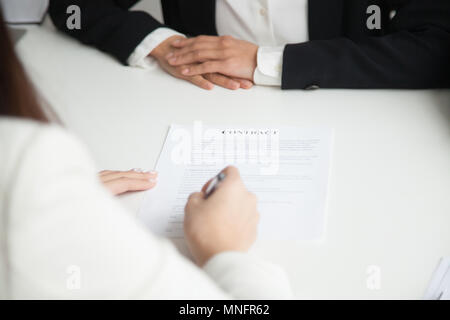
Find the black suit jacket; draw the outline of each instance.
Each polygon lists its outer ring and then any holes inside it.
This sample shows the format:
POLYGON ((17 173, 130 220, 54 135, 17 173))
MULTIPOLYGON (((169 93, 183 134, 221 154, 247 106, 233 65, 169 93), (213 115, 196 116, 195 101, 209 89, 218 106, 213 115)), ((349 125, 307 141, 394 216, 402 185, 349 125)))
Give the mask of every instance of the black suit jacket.
MULTIPOLYGON (((309 42, 297 44, 288 44, 284 50, 282 81, 282 89, 301 89, 315 86, 328 88, 450 88, 450 0, 309 0, 309 42), (366 12, 368 5, 378 4, 382 14, 382 28, 378 30, 369 30, 365 24, 369 16, 366 12), (390 15, 393 10, 397 11, 395 17, 391 20, 390 15)), ((57 28, 87 44, 91 45, 111 54, 125 64, 129 56, 140 42, 151 32, 162 25, 146 13, 127 10, 138 0, 50 0, 50 14, 57 28), (66 8, 73 4, 80 6, 82 13, 82 30, 67 30, 66 25, 66 8)), ((215 0, 162 0, 162 5, 165 25, 182 33, 193 36, 202 34, 217 35, 215 23, 215 0)))

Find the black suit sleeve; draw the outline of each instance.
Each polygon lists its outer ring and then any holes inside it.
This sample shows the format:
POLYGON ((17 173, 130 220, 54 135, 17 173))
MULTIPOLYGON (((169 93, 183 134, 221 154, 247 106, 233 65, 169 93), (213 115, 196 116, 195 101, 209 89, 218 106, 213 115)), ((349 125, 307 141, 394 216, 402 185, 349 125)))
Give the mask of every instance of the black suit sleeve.
POLYGON ((128 58, 134 50, 147 35, 162 25, 147 13, 139 11, 128 11, 129 7, 138 1, 131 0, 50 0, 49 13, 55 25, 58 29, 88 45, 93 46, 116 57, 121 63, 126 64, 128 58), (69 15, 65 12, 70 5, 78 5, 81 9, 81 30, 69 30, 66 26, 66 22, 69 15))
POLYGON ((322 88, 404 88, 411 89, 450 88, 450 0, 412 0, 398 9, 397 14, 389 26, 390 32, 385 36, 355 40, 341 38, 289 45, 284 49, 282 83, 282 89, 302 89, 312 85, 316 85, 322 88))

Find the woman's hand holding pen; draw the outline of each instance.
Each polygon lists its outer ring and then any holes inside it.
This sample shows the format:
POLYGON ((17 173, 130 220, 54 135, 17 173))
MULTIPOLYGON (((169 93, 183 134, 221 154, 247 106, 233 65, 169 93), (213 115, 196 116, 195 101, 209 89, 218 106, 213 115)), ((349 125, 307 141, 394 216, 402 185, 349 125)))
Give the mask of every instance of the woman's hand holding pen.
MULTIPOLYGON (((256 239, 259 216, 257 209, 257 198, 245 188, 237 169, 233 167, 227 167, 222 172, 220 181, 212 179, 204 185, 201 192, 195 193, 190 196, 186 205, 184 227, 187 243, 196 262, 202 267, 214 255, 224 252, 231 251, 246 252, 256 239), (218 183, 211 187, 210 183, 218 183)), ((157 173, 153 171, 145 172, 138 169, 133 169, 129 171, 103 171, 99 173, 100 180, 112 194, 117 195, 132 191, 143 191, 155 187, 157 180, 157 173)))
POLYGON ((184 227, 186 239, 191 252, 198 265, 203 266, 210 258, 219 253, 229 251, 238 251, 243 252, 247 251, 256 239, 258 220, 259 222, 259 214, 257 210, 257 198, 245 188, 237 169, 233 167, 227 167, 223 172, 226 177, 208 198, 205 197, 209 182, 203 187, 201 192, 195 193, 190 196, 185 208, 185 216, 184 227))

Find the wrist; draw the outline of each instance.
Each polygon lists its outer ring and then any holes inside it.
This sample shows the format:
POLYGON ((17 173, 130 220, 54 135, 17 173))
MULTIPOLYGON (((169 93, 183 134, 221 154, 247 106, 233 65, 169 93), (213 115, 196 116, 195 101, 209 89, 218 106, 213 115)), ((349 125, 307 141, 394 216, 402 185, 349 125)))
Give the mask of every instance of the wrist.
POLYGON ((244 253, 249 250, 238 245, 229 245, 231 244, 224 245, 226 244, 218 246, 210 247, 204 247, 200 250, 190 250, 193 256, 196 263, 199 267, 203 267, 210 260, 214 257, 220 254, 227 252, 237 252, 244 253))

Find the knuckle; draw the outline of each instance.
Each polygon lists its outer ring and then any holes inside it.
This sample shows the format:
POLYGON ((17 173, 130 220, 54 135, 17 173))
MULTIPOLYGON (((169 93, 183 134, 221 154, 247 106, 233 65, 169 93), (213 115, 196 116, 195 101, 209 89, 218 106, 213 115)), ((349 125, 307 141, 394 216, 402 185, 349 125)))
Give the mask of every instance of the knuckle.
POLYGON ((223 40, 222 42, 222 46, 225 48, 227 48, 231 46, 231 42, 228 40, 223 40))
POLYGON ((185 220, 183 227, 185 234, 189 239, 195 239, 196 233, 195 226, 194 228, 195 223, 194 223, 189 219, 187 220, 185 220))
POLYGON ((260 215, 259 211, 256 211, 255 214, 256 221, 259 222, 260 220, 260 215))
POLYGON ((198 197, 198 194, 197 193, 193 193, 189 195, 188 199, 188 203, 192 203, 196 201, 197 201, 198 197))
POLYGON ((221 43, 222 47, 227 48, 231 46, 232 42, 232 38, 229 36, 222 36, 220 40, 220 45, 221 43))
POLYGON ((193 55, 195 59, 200 59, 204 56, 203 55, 202 51, 198 50, 197 50, 193 52, 193 55))
POLYGON ((256 207, 258 202, 257 196, 253 193, 249 192, 247 194, 247 198, 248 204, 252 207, 256 207))
POLYGON ((231 179, 229 180, 235 181, 239 181, 240 179, 239 171, 236 167, 232 166, 228 166, 222 171, 231 179))
POLYGON ((195 42, 191 45, 190 49, 193 50, 197 50, 201 48, 202 47, 201 43, 197 42, 195 42))
POLYGON ((179 50, 175 52, 174 56, 177 58, 181 58, 182 57, 187 53, 190 52, 185 48, 181 49, 179 49, 179 50))
POLYGON ((182 74, 182 70, 186 67, 184 66, 177 66, 175 69, 178 76, 179 76, 182 74))
POLYGON ((252 203, 256 204, 257 202, 257 196, 253 193, 249 192, 249 198, 252 203))
POLYGON ((230 174, 236 173, 237 172, 237 168, 234 166, 230 165, 228 166, 223 170, 227 173, 230 174))
POLYGON ((190 201, 188 200, 185 205, 184 210, 187 215, 189 212, 191 212, 191 209, 192 205, 190 201))

